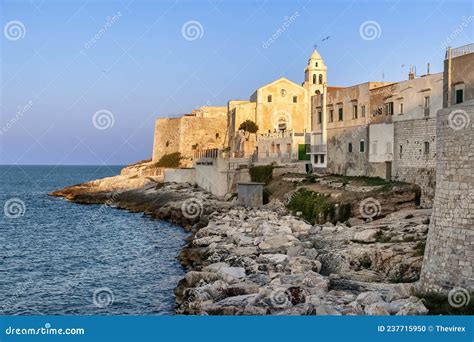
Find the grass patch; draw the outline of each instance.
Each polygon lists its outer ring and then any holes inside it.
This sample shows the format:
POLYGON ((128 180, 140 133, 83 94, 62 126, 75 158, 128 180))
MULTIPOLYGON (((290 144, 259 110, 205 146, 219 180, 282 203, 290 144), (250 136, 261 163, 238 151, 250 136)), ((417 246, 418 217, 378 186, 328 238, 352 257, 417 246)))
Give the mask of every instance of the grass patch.
POLYGON ((416 246, 414 255, 417 256, 423 256, 425 251, 426 243, 426 241, 419 241, 416 246))
POLYGON ((250 168, 249 171, 252 183, 253 182, 261 182, 267 184, 272 180, 273 170, 274 166, 272 165, 265 165, 261 166, 255 166, 250 168))
POLYGON ((171 168, 178 168, 180 165, 180 160, 182 159, 181 154, 180 152, 173 152, 175 153, 167 154, 163 155, 157 163, 156 166, 160 167, 171 168))
POLYGON ((379 230, 375 235, 375 238, 376 242, 385 243, 390 242, 391 238, 390 236, 385 234, 383 231, 379 230))
POLYGON ((325 195, 302 188, 295 192, 292 196, 287 206, 294 215, 298 212, 302 212, 302 217, 312 224, 317 223, 324 223, 328 221, 333 221, 335 218, 335 206, 325 195))

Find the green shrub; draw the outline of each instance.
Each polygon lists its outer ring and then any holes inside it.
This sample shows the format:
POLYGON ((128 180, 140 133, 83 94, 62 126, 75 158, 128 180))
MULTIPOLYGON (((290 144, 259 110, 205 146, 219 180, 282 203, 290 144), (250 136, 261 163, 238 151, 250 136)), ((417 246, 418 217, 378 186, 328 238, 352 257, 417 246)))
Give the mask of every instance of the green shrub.
POLYGON ((273 166, 271 165, 265 165, 263 166, 255 166, 250 168, 249 171, 252 183, 253 182, 261 182, 267 184, 272 180, 273 166))
POLYGON ((250 133, 256 133, 258 130, 259 129, 257 124, 254 122, 250 120, 246 120, 240 124, 239 129, 239 130, 243 130, 250 133))
POLYGON ((426 243, 426 241, 419 241, 416 246, 414 255, 417 256, 423 256, 425 251, 426 243))
POLYGON ((327 196, 316 192, 304 189, 300 189, 293 194, 287 206, 287 208, 291 210, 294 215, 298 212, 302 212, 302 217, 312 224, 317 223, 324 223, 328 221, 333 221, 335 218, 335 208, 334 204, 330 202, 327 196))
POLYGON ((178 168, 180 165, 180 160, 182 159, 181 154, 180 152, 173 152, 175 153, 167 154, 163 155, 157 163, 156 165, 159 167, 172 168, 178 168))

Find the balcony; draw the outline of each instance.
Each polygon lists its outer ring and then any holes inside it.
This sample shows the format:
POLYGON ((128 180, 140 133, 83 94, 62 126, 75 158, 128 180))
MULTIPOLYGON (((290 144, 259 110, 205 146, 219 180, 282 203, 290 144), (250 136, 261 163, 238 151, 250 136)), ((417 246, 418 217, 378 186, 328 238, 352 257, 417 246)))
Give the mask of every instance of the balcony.
POLYGON ((307 154, 326 154, 327 150, 327 145, 308 145, 307 154))

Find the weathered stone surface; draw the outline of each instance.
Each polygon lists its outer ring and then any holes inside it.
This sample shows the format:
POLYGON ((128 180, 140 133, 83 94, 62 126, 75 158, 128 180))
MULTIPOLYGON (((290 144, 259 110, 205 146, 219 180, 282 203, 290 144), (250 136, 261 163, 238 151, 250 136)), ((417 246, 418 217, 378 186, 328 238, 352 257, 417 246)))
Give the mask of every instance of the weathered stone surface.
POLYGON ((369 305, 365 306, 364 311, 366 315, 378 315, 376 316, 385 315, 390 315, 389 309, 389 305, 386 303, 374 303, 369 305))
POLYGON ((364 292, 359 294, 356 299, 359 303, 365 306, 376 303, 383 302, 383 299, 381 294, 377 292, 373 291, 368 291, 370 292, 364 292))
POLYGON ((375 238, 378 231, 377 229, 365 229, 367 230, 358 231, 355 233, 353 239, 354 241, 366 243, 375 242, 375 238))

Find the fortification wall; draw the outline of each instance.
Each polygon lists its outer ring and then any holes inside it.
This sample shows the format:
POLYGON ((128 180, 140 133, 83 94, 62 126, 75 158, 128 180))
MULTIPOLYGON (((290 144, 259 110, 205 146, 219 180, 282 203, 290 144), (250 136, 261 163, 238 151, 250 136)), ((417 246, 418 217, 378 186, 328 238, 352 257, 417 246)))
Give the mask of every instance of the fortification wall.
POLYGON ((433 202, 436 184, 436 117, 431 118, 394 122, 394 152, 393 179, 416 184, 420 186, 421 190, 421 206, 427 207, 431 207, 433 202))
POLYGON ((461 287, 469 291, 474 291, 474 124, 474 100, 469 104, 457 105, 438 111, 437 120, 437 134, 436 193, 421 275, 421 286, 424 291, 437 291, 446 292, 455 287, 461 287))
POLYGON ((169 118, 161 118, 156 120, 154 137, 153 158, 153 162, 157 162, 163 155, 176 152, 180 152, 183 158, 183 166, 191 166, 194 152, 195 150, 200 149, 222 148, 226 146, 225 141, 226 137, 227 123, 226 113, 213 117, 206 117, 187 115, 177 118, 167 119, 169 118))

